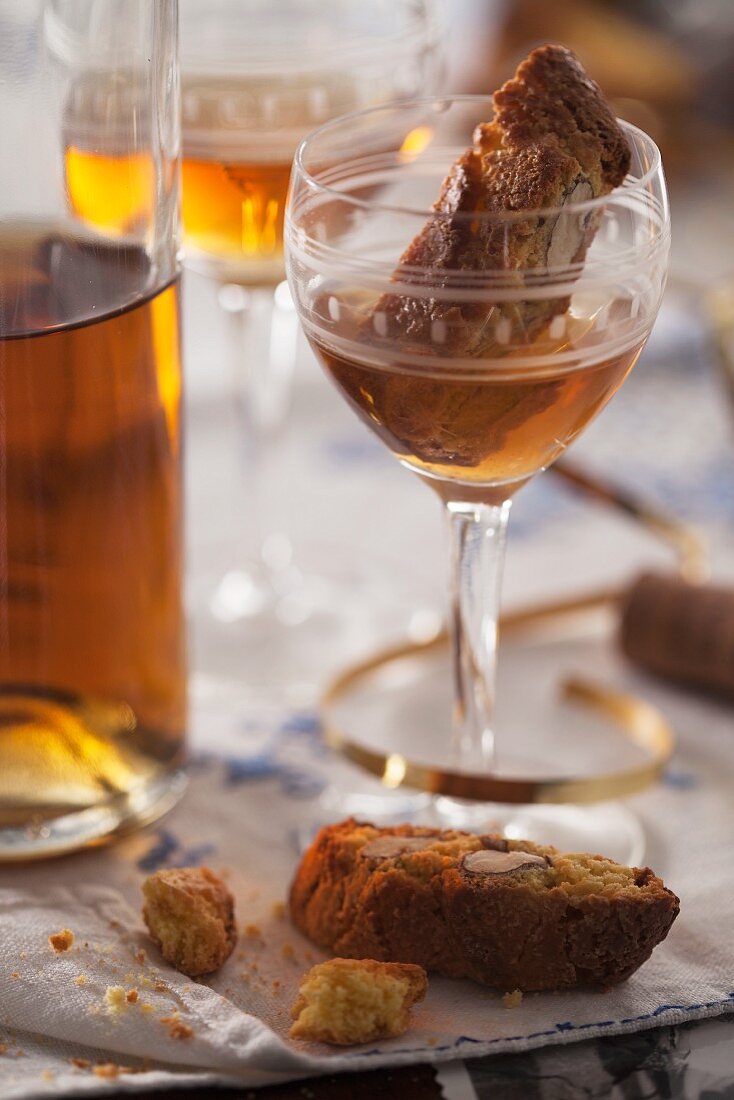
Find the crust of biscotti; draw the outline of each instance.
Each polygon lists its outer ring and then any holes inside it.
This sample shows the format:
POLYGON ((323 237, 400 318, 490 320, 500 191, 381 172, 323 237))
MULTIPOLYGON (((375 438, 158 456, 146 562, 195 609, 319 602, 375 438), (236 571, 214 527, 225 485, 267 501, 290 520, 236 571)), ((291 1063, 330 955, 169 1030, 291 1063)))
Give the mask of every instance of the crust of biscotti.
POLYGON ((591 176, 600 171, 601 179, 597 187, 609 190, 621 184, 630 168, 630 150, 625 137, 598 84, 589 77, 571 50, 559 45, 546 45, 531 52, 518 68, 514 76, 494 94, 495 122, 503 135, 503 142, 509 147, 521 147, 550 137, 557 140, 591 176))
MULTIPOLYGON (((290 903, 293 922, 312 940, 340 955, 414 963, 450 977, 468 978, 499 989, 543 990, 585 985, 608 987, 631 975, 666 935, 678 911, 678 900, 649 869, 634 871, 634 887, 609 896, 594 894, 576 896, 558 887, 540 890, 533 887, 532 875, 490 879, 465 873, 461 859, 429 853, 411 853, 392 861, 374 862, 359 855, 367 828, 370 836, 433 837, 434 832, 405 826, 381 831, 350 820, 324 829, 304 857, 292 884, 290 903)), ((438 843, 474 851, 485 847, 523 849, 553 858, 560 855, 554 849, 495 837, 443 832, 438 843)))

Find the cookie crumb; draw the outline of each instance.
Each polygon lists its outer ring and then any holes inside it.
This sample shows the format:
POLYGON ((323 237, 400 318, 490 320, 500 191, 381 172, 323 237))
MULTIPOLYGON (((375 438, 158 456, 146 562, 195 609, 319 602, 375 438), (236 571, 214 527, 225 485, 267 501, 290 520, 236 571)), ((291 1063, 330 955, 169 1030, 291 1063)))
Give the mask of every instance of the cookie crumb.
POLYGON ((48 941, 50 945, 56 953, 62 953, 68 950, 74 942, 74 934, 69 928, 65 928, 48 936, 48 941))
POLYGON ((249 923, 243 927, 243 934, 249 938, 260 938, 263 936, 259 925, 255 923, 249 923))
POLYGON ((117 1078, 120 1072, 120 1068, 115 1062, 99 1063, 93 1067, 93 1073, 100 1078, 109 1079, 117 1078))
POLYGON ((21 977, 17 971, 13 971, 12 973, 11 971, 10 978, 13 980, 17 980, 21 977))
POLYGON ((8 1049, 6 1043, 0 1043, 0 1056, 2 1056, 6 1054, 8 1049))
POLYGON ((144 963, 146 959, 146 954, 143 949, 139 949, 134 956, 135 960, 140 964, 144 963))
POLYGON ((74 984, 78 986, 82 986, 86 985, 88 981, 87 976, 83 974, 79 974, 74 980, 74 984))
POLYGON ((75 1057, 71 1057, 69 1060, 70 1064, 74 1066, 79 1069, 86 1069, 90 1068, 91 1064, 90 1060, 75 1057))
POLYGON ((132 988, 127 991, 126 996, 126 1000, 128 1004, 134 1004, 138 1002, 139 997, 138 990, 134 988, 132 988))
POLYGON ((158 980, 153 983, 153 987, 154 991, 159 992, 168 992, 169 988, 167 984, 163 981, 158 980))
POLYGON ((206 867, 169 869, 156 872, 145 880, 142 887, 144 898, 143 917, 153 940, 158 945, 164 958, 181 972, 192 978, 218 970, 232 953, 237 939, 233 896, 221 879, 206 867))
POLYGON ((41 1078, 45 1081, 51 1081, 55 1080, 55 1075, 50 1069, 45 1069, 40 1074, 41 1078))
POLYGON ((274 918, 280 920, 284 920, 286 913, 286 907, 284 901, 275 901, 271 907, 271 913, 274 918))
POLYGON ((425 996, 427 985, 426 970, 413 964, 387 963, 367 959, 359 960, 336 958, 311 968, 302 979, 298 997, 292 1008, 293 1024, 289 1033, 292 1038, 317 1041, 338 1045, 353 1045, 401 1035, 408 1029, 411 1007, 425 996))
POLYGON ((281 954, 284 959, 290 961, 297 961, 294 948, 290 941, 283 944, 281 950, 281 954))
POLYGON ((153 1005, 148 1002, 141 1002, 141 1010, 145 1015, 152 1013, 154 1009, 153 1005))
POLYGON ((126 994, 123 986, 117 985, 115 986, 108 986, 105 992, 104 999, 105 1007, 108 1014, 114 1016, 122 1014, 127 1009, 126 994))
POLYGON ((503 1006, 508 1009, 513 1009, 519 1007, 523 999, 523 992, 519 989, 515 989, 514 991, 505 993, 502 998, 503 1006))
POLYGON ((166 1028, 171 1038, 177 1040, 189 1040, 193 1035, 193 1029, 182 1021, 178 1013, 176 1012, 169 1017, 160 1018, 160 1023, 166 1028))

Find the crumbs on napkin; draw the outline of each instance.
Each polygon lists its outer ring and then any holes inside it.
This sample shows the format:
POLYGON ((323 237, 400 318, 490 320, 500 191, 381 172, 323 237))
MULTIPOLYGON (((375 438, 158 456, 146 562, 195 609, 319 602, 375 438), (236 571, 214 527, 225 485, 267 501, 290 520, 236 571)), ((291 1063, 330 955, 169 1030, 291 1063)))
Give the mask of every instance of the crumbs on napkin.
POLYGON ((123 986, 117 985, 107 987, 104 997, 105 1008, 109 1015, 114 1016, 120 1015, 127 1010, 127 1005, 126 992, 123 986))
POLYGON ((174 1012, 171 1016, 161 1018, 160 1022, 168 1031, 170 1038, 178 1040, 189 1040, 194 1034, 192 1027, 182 1021, 178 1012, 174 1012))
POLYGON ((69 928, 65 928, 48 936, 48 941, 53 950, 57 953, 62 953, 66 951, 73 945, 75 937, 73 932, 69 928))
POLYGON ((141 1066, 129 1066, 109 1061, 92 1064, 89 1060, 70 1056, 68 1060, 71 1065, 80 1070, 85 1071, 89 1070, 96 1076, 103 1079, 115 1079, 121 1075, 132 1075, 146 1072, 150 1066, 147 1058, 141 1066))
POLYGON ((523 999, 523 992, 519 989, 515 989, 514 991, 503 994, 502 999, 503 1006, 508 1009, 513 1009, 519 1007, 523 999))
POLYGON ((117 1078, 124 1067, 112 1062, 98 1064, 92 1067, 92 1071, 97 1077, 108 1079, 117 1078))
POLYGON ((79 974, 74 980, 74 984, 78 986, 82 986, 87 984, 88 980, 86 974, 79 974))
POLYGON ((281 955, 284 960, 291 961, 295 963, 298 962, 293 944, 286 940, 281 949, 281 955))

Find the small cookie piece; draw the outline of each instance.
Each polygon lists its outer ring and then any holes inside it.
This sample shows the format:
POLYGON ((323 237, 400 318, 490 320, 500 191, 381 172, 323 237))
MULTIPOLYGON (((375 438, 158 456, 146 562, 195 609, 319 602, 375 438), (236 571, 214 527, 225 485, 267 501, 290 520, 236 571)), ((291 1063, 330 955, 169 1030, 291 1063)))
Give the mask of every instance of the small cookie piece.
POLYGON ((584 986, 609 987, 630 977, 666 935, 679 911, 679 900, 650 869, 628 868, 598 855, 579 853, 564 854, 552 847, 496 836, 402 826, 384 829, 350 820, 324 828, 302 859, 291 888, 290 910, 293 923, 313 941, 341 956, 411 963, 452 978, 469 978, 500 990, 536 991, 584 986))
POLYGON ((161 870, 147 878, 142 887, 144 898, 143 917, 151 935, 165 959, 180 971, 193 978, 219 969, 230 955, 237 939, 232 895, 222 880, 209 869, 204 867, 161 870))
POLYGON ((56 953, 62 953, 68 950, 73 944, 75 939, 74 934, 70 929, 65 928, 48 936, 48 941, 50 945, 56 953))
POLYGON ((411 1007, 424 998, 427 988, 426 974, 422 967, 410 964, 380 962, 369 959, 359 960, 336 958, 315 966, 304 976, 297 999, 292 1009, 293 1024, 290 1031, 290 1037, 339 1045, 360 1044, 401 1035, 408 1027, 411 1007))

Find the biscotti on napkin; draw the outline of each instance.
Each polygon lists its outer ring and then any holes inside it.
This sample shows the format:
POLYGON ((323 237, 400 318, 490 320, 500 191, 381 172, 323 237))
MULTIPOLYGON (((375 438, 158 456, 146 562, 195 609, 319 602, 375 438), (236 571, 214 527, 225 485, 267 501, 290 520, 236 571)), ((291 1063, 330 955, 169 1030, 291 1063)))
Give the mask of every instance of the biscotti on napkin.
POLYGON ((500 837, 402 826, 384 829, 350 820, 323 828, 303 858, 290 889, 290 911, 293 922, 309 938, 340 956, 415 964, 448 977, 469 978, 500 990, 538 991, 583 986, 609 987, 631 976, 667 934, 679 911, 679 900, 650 869, 629 868, 598 855, 562 853, 552 847, 500 837))

